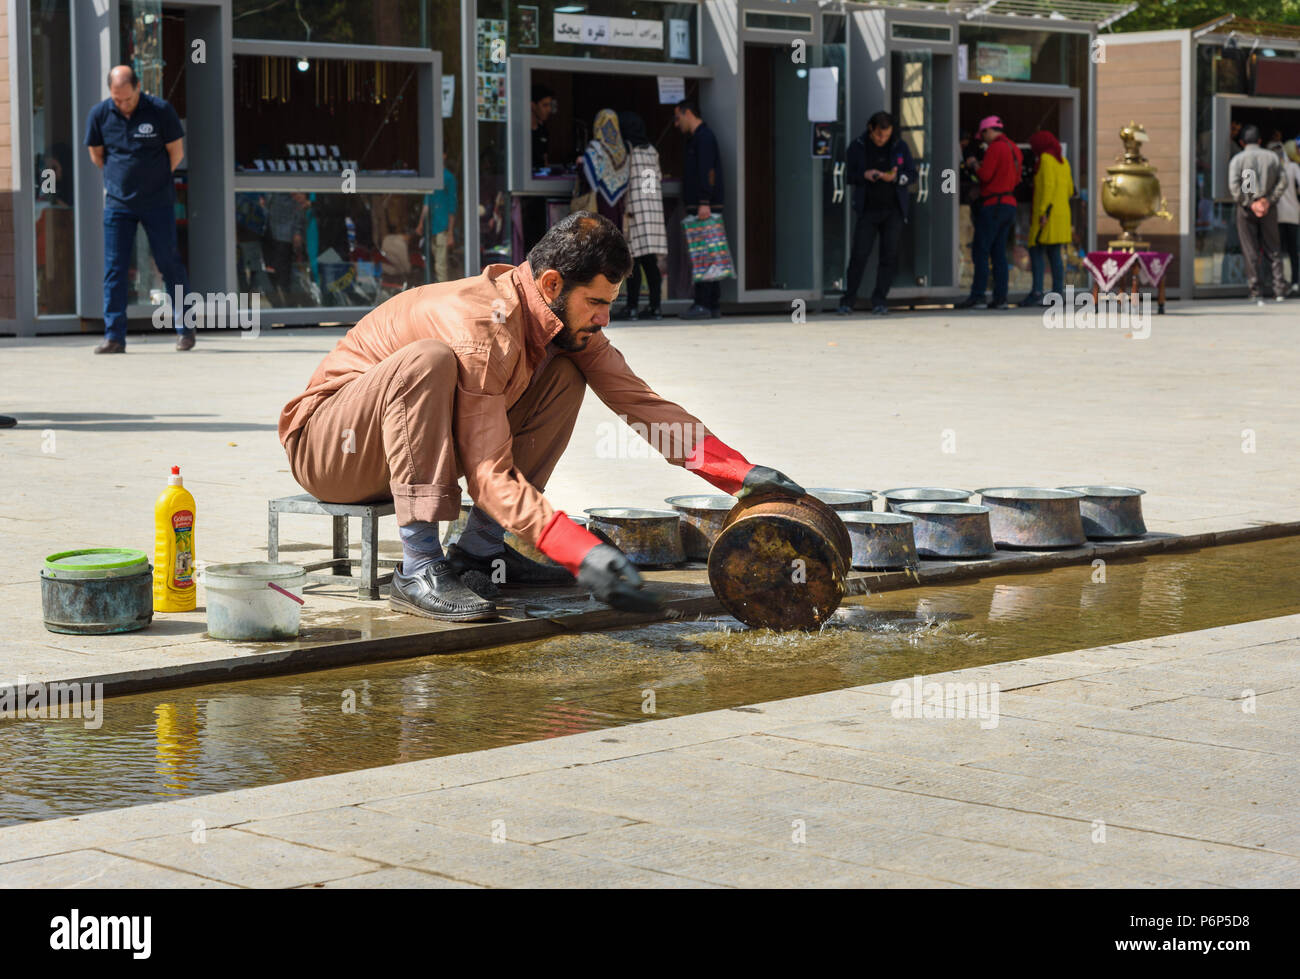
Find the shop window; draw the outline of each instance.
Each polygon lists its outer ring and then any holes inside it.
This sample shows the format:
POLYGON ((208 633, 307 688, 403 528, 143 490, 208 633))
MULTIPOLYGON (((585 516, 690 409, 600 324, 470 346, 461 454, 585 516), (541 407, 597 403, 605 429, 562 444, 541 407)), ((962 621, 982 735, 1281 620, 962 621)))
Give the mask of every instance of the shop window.
POLYGON ((242 192, 236 194, 238 289, 261 294, 262 308, 372 307, 407 288, 460 276, 463 263, 460 228, 447 217, 458 213, 457 189, 453 186, 429 194, 381 193, 242 192))
POLYGON ((235 120, 235 156, 237 172, 327 173, 353 169, 357 175, 420 175, 420 107, 425 97, 419 63, 236 54, 234 61, 235 120))
POLYGON ((36 298, 38 315, 68 314, 76 311, 75 211, 73 177, 78 141, 72 114, 72 78, 67 66, 71 63, 69 9, 67 4, 53 0, 31 0, 31 91, 35 211, 36 298))
POLYGON ((750 30, 760 30, 811 34, 813 30, 813 20, 811 15, 781 14, 746 10, 744 16, 745 29, 750 30))
POLYGON ((959 33, 960 44, 967 50, 966 63, 968 77, 961 80, 1002 82, 1006 81, 1064 85, 1087 88, 1089 59, 1088 55, 1089 35, 1077 32, 1024 30, 1008 28, 976 27, 961 26, 959 33))
POLYGON ((429 0, 367 0, 363 3, 340 2, 336 0, 296 0, 286 3, 272 3, 265 0, 234 0, 232 15, 234 38, 323 43, 358 44, 412 47, 428 47, 429 18, 440 7, 460 7, 444 0, 431 5, 429 0))
POLYGON ((902 23, 891 23, 890 33, 892 39, 934 41, 949 43, 952 39, 952 27, 945 25, 929 25, 902 23))

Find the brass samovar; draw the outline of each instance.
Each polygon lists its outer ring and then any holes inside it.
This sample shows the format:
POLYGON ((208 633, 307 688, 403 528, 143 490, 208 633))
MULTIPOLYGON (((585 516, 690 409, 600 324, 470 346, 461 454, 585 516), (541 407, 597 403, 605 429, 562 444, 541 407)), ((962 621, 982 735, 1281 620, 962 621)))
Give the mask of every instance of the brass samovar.
POLYGON ((1148 138, 1143 126, 1131 122, 1118 132, 1125 148, 1124 156, 1116 158, 1117 162, 1107 168, 1107 176, 1102 183, 1102 205, 1105 212, 1119 222, 1123 230, 1120 237, 1107 243, 1110 250, 1147 250, 1150 242, 1137 240, 1135 232, 1141 222, 1150 217, 1159 217, 1168 220, 1173 216, 1167 212, 1165 199, 1161 194, 1156 170, 1141 153, 1141 146, 1148 138))

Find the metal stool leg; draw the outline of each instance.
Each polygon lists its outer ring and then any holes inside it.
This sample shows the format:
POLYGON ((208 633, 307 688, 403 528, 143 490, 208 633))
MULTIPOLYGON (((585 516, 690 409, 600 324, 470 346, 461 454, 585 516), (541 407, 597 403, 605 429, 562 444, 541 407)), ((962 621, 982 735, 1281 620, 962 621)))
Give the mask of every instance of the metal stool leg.
POLYGON ((275 502, 271 500, 268 504, 268 561, 273 563, 278 561, 279 539, 279 512, 276 508, 275 502))
POLYGON ((360 576, 361 584, 357 595, 364 600, 378 600, 380 596, 378 582, 378 517, 372 512, 367 512, 362 517, 362 545, 360 576))
POLYGON ((351 571, 350 556, 349 558, 348 516, 335 516, 332 519, 333 531, 332 556, 335 560, 332 566, 332 571, 337 574, 350 575, 351 571))

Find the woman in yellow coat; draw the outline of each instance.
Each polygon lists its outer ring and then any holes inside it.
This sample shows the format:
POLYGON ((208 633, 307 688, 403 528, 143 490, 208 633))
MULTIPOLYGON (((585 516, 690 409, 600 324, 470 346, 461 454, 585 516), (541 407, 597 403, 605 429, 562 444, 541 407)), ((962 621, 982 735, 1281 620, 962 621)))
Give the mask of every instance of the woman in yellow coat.
POLYGON ((1033 205, 1028 241, 1033 281, 1031 292, 1019 305, 1042 305, 1044 301, 1044 283, 1045 265, 1050 262, 1054 293, 1062 293, 1065 286, 1065 274, 1062 248, 1072 241, 1072 228, 1069 202, 1074 190, 1071 168, 1064 158, 1059 141, 1051 132, 1039 131, 1032 135, 1029 142, 1037 160, 1035 167, 1033 205))

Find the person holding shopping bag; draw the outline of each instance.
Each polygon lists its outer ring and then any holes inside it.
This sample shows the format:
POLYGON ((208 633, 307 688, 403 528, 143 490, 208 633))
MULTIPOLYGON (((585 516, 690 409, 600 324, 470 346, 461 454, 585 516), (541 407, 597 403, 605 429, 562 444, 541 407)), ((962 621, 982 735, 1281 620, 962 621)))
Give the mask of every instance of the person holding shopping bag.
POLYGON ((1030 136, 1029 144, 1036 157, 1034 177, 1033 201, 1028 243, 1032 274, 1031 292, 1020 302, 1020 306, 1044 306, 1045 266, 1051 264, 1053 293, 1062 294, 1065 287, 1063 248, 1072 242, 1070 203, 1074 188, 1070 163, 1064 158, 1060 142, 1051 132, 1039 131, 1030 136))
POLYGON ((662 192, 662 175, 658 151, 649 140, 642 117, 634 112, 624 112, 619 117, 623 136, 629 148, 629 180, 624 225, 624 231, 635 265, 627 281, 626 306, 614 318, 622 320, 637 320, 641 315, 661 320, 661 277, 658 258, 667 255, 667 239, 662 192), (644 272, 648 293, 648 307, 644 314, 638 314, 641 277, 644 272))

